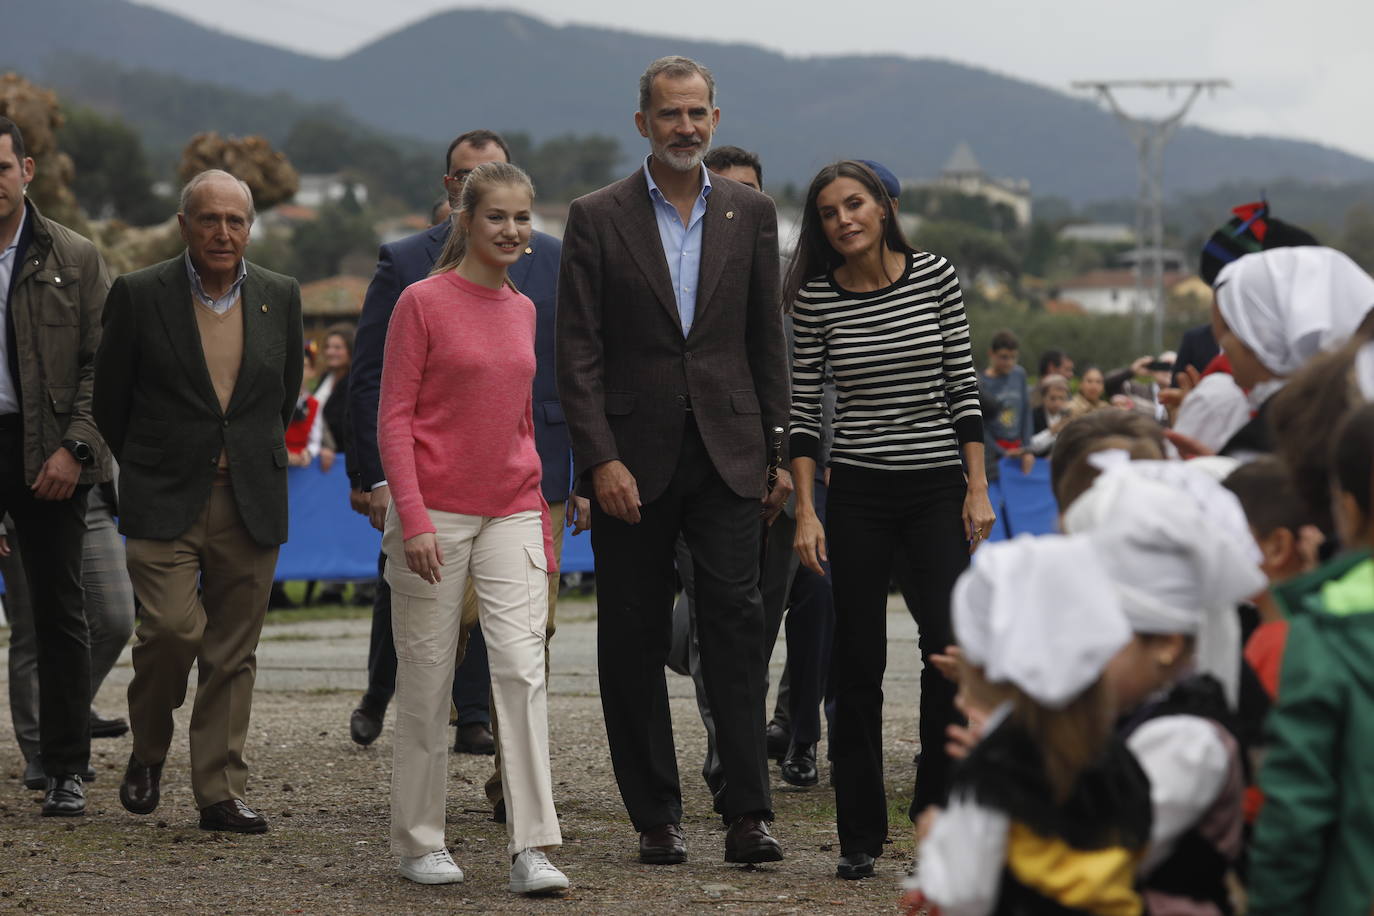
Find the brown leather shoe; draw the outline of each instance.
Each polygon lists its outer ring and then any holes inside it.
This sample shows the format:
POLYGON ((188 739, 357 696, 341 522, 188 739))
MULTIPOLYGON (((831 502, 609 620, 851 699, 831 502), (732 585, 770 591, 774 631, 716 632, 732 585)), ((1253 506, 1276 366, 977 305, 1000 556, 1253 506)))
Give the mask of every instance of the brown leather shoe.
POLYGON ((131 754, 120 788, 119 795, 122 805, 132 813, 142 815, 149 814, 157 808, 160 800, 160 779, 163 767, 162 763, 149 766, 141 763, 131 754))
POLYGON ((460 753, 478 755, 495 755, 495 741, 493 733, 487 724, 478 722, 457 726, 454 751, 460 753))
POLYGON ((199 825, 200 829, 250 834, 260 834, 268 831, 268 825, 265 819, 252 810, 241 800, 235 798, 219 802, 201 809, 201 813, 199 825))
POLYGON ((729 863, 752 864, 780 861, 784 858, 780 843, 770 834, 766 821, 755 815, 744 815, 735 820, 727 832, 725 840, 725 861, 729 863))
POLYGON ((680 826, 674 823, 670 823, 642 832, 640 836, 639 854, 641 863, 656 865, 667 865, 680 864, 686 861, 687 855, 685 836, 680 826))

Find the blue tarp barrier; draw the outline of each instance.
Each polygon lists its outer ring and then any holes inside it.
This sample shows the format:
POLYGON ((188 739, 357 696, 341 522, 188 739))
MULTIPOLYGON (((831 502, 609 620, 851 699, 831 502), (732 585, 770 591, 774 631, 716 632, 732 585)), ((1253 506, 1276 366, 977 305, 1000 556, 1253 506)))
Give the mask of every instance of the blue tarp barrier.
POLYGON ((1031 473, 1022 474, 1019 459, 1004 459, 1000 461, 1000 486, 1003 496, 1005 510, 1002 514, 1009 534, 1013 537, 1023 534, 1036 535, 1054 533, 1057 529, 1058 508, 1050 485, 1049 460, 1043 458, 1037 459, 1031 473))
MULTIPOLYGON (((290 539, 282 548, 275 577, 279 580, 364 580, 374 578, 381 538, 364 517, 353 512, 348 503, 349 484, 341 460, 327 473, 322 473, 317 465, 289 470, 290 539)), ((1005 540, 1009 535, 1050 533, 1056 531, 1057 508, 1049 483, 1049 462, 1039 458, 1030 474, 1023 474, 1018 459, 1002 459, 1000 466, 1000 480, 990 484, 990 499, 999 516, 989 541, 1005 540)), ((565 528, 561 569, 565 573, 594 571, 590 532, 574 537, 565 528)), ((562 524, 562 518, 552 520, 554 524, 562 524)))
POLYGON ((367 517, 354 512, 349 505, 350 486, 341 455, 329 472, 322 472, 316 460, 310 467, 288 469, 289 503, 289 540, 281 547, 276 572, 276 580, 367 580, 376 578, 381 536, 370 524, 367 517))

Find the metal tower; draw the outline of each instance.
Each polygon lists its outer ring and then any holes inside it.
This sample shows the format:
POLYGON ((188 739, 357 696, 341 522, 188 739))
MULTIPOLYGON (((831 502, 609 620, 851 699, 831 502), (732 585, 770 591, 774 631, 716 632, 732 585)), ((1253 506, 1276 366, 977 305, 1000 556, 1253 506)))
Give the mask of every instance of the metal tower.
POLYGON ((1138 348, 1142 345, 1143 305, 1149 288, 1154 310, 1153 350, 1157 355, 1163 348, 1163 330, 1165 315, 1165 298, 1163 277, 1163 152, 1184 117, 1202 91, 1230 87, 1229 81, 1220 79, 1143 79, 1137 80, 1080 81, 1072 83, 1072 88, 1092 91, 1101 96, 1125 128, 1138 153, 1139 185, 1136 219, 1137 255, 1133 267, 1135 298, 1132 304, 1133 328, 1133 344, 1138 348), (1178 89, 1188 89, 1188 96, 1173 113, 1158 120, 1128 115, 1118 102, 1112 90, 1127 89, 1165 89, 1172 95, 1178 89), (1149 264, 1148 286, 1143 264, 1148 258, 1149 264))

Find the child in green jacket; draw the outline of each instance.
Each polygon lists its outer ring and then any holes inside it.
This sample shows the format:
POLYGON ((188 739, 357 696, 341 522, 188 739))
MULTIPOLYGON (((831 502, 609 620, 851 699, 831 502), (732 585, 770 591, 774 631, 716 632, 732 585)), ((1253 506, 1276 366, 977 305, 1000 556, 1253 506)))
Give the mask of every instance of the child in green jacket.
POLYGON ((1276 597, 1291 623, 1281 674, 1278 701, 1268 720, 1269 749, 1259 779, 1266 798, 1253 840, 1250 867, 1250 914, 1367 915, 1374 909, 1374 552, 1374 403, 1352 411, 1342 424, 1331 459, 1333 502, 1339 538, 1348 551, 1324 566, 1277 589, 1276 597))

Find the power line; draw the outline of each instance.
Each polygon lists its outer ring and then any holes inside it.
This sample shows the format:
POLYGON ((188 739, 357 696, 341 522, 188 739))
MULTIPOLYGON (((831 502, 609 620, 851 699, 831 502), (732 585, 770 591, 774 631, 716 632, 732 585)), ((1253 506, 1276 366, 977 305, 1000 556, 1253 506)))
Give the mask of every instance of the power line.
POLYGON ((1223 79, 1139 79, 1131 80, 1076 81, 1071 84, 1074 89, 1092 91, 1101 97, 1126 129, 1128 135, 1136 147, 1138 156, 1139 185, 1136 219, 1137 251, 1133 266, 1135 297, 1132 304, 1133 345, 1139 348, 1141 343, 1146 282, 1143 266, 1148 257, 1150 264, 1150 285, 1154 313, 1153 350, 1157 355, 1163 348, 1163 330, 1165 314, 1165 298, 1163 276, 1163 152, 1187 112, 1203 91, 1230 87, 1230 82, 1223 79), (1189 92, 1182 104, 1166 117, 1153 119, 1126 114, 1113 93, 1120 89, 1167 90, 1170 94, 1185 89, 1189 92), (1144 244, 1147 227, 1151 238, 1150 249, 1144 244))

